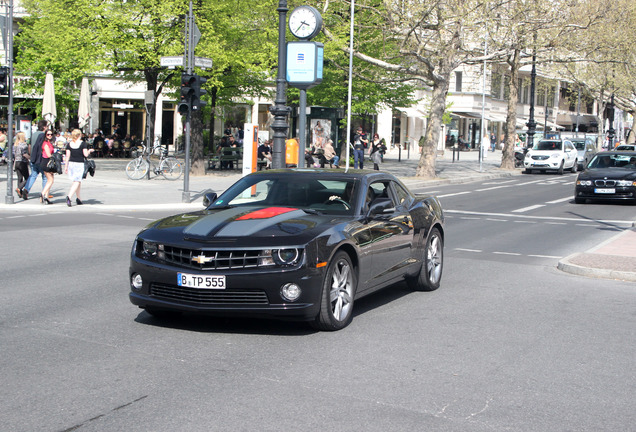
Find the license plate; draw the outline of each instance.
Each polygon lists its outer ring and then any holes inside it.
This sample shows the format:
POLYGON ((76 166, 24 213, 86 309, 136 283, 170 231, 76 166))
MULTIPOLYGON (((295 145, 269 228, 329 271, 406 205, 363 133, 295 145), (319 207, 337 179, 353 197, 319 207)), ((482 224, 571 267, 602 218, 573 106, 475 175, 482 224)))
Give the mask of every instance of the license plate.
POLYGON ((615 189, 613 188, 595 188, 595 193, 600 194, 613 194, 615 193, 615 189))
POLYGON ((182 273, 177 273, 177 282, 179 286, 203 289, 226 289, 226 277, 223 275, 198 275, 182 273))

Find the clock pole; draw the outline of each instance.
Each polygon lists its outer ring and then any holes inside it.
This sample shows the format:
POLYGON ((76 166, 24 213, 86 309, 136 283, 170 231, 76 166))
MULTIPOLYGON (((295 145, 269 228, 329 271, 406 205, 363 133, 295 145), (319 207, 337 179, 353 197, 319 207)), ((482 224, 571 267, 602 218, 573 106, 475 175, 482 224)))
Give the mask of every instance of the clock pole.
POLYGON ((286 104, 287 100, 286 95, 286 79, 285 75, 287 59, 286 50, 286 14, 288 10, 286 0, 279 0, 279 5, 277 9, 279 13, 278 69, 276 84, 276 95, 275 104, 270 107, 270 111, 274 117, 274 121, 271 126, 274 131, 273 138, 273 145, 272 166, 274 169, 286 167, 285 160, 285 143, 289 126, 287 120, 288 115, 291 110, 286 104))

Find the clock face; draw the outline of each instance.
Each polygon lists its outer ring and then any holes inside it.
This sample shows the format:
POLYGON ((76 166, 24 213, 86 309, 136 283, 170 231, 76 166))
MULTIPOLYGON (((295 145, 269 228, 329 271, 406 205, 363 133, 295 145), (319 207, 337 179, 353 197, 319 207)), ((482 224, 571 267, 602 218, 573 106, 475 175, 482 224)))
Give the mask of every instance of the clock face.
POLYGON ((293 35, 301 39, 309 39, 315 36, 320 32, 322 25, 322 19, 319 13, 315 8, 308 6, 301 6, 294 9, 291 14, 289 20, 289 29, 293 35))

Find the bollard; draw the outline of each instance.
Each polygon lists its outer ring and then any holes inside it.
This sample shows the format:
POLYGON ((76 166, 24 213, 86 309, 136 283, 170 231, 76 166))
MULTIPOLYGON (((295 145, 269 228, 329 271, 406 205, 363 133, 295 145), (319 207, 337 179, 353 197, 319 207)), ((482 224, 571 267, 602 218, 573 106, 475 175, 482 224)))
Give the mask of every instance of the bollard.
POLYGON ((457 153, 457 161, 459 161, 459 157, 460 153, 459 147, 456 145, 454 145, 453 148, 453 158, 452 162, 455 162, 455 156, 457 153))
POLYGON ((400 145, 398 145, 398 162, 401 162, 401 153, 402 149, 400 145))

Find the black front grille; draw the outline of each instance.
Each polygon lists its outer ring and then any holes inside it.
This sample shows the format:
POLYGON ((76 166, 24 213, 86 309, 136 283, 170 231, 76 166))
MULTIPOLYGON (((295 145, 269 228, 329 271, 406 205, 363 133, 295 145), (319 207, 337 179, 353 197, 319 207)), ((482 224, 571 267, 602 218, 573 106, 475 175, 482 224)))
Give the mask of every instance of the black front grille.
POLYGON ((539 155, 535 155, 537 156, 532 156, 532 159, 535 160, 546 160, 550 157, 549 156, 539 155))
POLYGON ((254 268, 258 267, 259 260, 262 256, 260 250, 248 250, 222 251, 191 249, 182 248, 164 245, 165 262, 200 270, 217 270, 240 269, 254 268))
POLYGON ((153 283, 150 287, 150 295, 154 297, 169 300, 174 300, 205 305, 269 305, 267 296, 265 292, 261 290, 211 290, 183 287, 172 285, 153 283))
POLYGON ((595 180, 594 182, 595 186, 600 187, 613 187, 616 185, 616 181, 614 180, 595 180))

